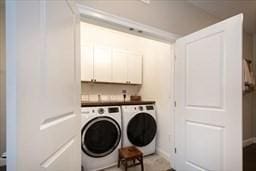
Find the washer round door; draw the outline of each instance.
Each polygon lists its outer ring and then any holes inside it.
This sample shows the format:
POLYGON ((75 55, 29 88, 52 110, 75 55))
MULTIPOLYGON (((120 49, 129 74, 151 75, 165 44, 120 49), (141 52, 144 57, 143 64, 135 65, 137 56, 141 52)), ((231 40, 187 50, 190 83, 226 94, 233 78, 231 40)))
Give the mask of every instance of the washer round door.
POLYGON ((127 128, 127 136, 129 140, 133 145, 141 147, 145 146, 151 143, 155 136, 156 135, 157 127, 155 119, 149 114, 147 113, 137 113, 129 122, 127 128))
POLYGON ((83 152, 92 157, 102 157, 106 156, 114 151, 117 147, 120 141, 121 137, 121 129, 118 123, 113 119, 109 117, 96 117, 88 122, 82 129, 81 135, 82 141, 82 148, 83 152))

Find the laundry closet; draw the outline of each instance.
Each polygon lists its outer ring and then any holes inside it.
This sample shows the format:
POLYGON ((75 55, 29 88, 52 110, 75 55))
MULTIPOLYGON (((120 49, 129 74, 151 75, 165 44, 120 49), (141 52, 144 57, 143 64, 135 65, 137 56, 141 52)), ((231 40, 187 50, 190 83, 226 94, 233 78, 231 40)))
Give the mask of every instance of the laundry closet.
MULTIPOLYGON (((123 146, 137 145, 143 152, 145 156, 158 152, 168 160, 170 155, 168 154, 170 142, 171 131, 169 125, 171 125, 171 105, 173 90, 172 84, 173 76, 173 44, 164 40, 157 40, 144 34, 143 31, 132 28, 126 28, 116 27, 106 24, 93 22, 88 19, 80 22, 81 46, 81 85, 82 123, 85 113, 92 113, 93 109, 97 114, 97 110, 105 110, 103 111, 114 110, 118 112, 114 116, 122 115, 122 121, 117 116, 116 121, 120 123, 121 131, 116 131, 116 139, 119 140, 118 134, 122 132, 120 145, 115 147, 116 151, 123 146), (140 140, 140 126, 146 123, 148 124, 146 129, 148 135, 145 134, 143 140, 140 140), (131 135, 133 140, 128 138, 129 130, 131 135)), ((111 150, 109 154, 97 158, 98 164, 93 165, 93 156, 87 151, 82 163, 86 169, 97 169, 111 166, 112 162, 107 162, 111 156, 113 161, 117 160, 117 154, 111 150)), ((84 138, 88 134, 82 132, 82 147, 84 151, 88 150, 89 143, 88 142, 90 138, 84 138)), ((86 127, 81 130, 89 130, 86 127)), ((86 120, 82 125, 86 125, 86 120)))

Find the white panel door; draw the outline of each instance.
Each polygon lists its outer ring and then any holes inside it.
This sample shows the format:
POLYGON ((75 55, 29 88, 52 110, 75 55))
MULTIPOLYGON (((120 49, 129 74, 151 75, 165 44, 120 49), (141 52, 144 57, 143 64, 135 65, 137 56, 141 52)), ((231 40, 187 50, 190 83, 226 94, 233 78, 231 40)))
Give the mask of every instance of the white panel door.
POLYGON ((137 54, 133 53, 127 53, 127 81, 129 81, 129 83, 134 84, 142 84, 142 55, 137 54))
POLYGON ((79 21, 75 9, 75 5, 70 1, 54 1, 42 0, 40 1, 7 1, 6 13, 7 15, 7 31, 6 35, 7 39, 7 97, 8 136, 7 145, 8 143, 7 152, 8 159, 7 167, 8 171, 78 171, 81 169, 80 142, 80 105, 79 98, 80 90, 79 41, 75 38, 79 36, 79 21))
POLYGON ((111 48, 105 46, 101 46, 98 45, 94 46, 94 77, 95 81, 100 82, 110 82, 111 80, 111 58, 112 52, 111 48))
POLYGON ((113 51, 112 58, 112 82, 119 83, 127 83, 127 53, 126 51, 114 49, 113 51))
POLYGON ((81 81, 93 81, 93 71, 94 67, 92 66, 94 66, 93 51, 93 46, 91 45, 81 45, 81 81))
POLYGON ((175 136, 176 156, 175 167, 177 171, 242 171, 242 24, 243 16, 239 15, 206 28, 177 40, 176 44, 175 85, 175 96, 177 105, 175 111, 175 136))

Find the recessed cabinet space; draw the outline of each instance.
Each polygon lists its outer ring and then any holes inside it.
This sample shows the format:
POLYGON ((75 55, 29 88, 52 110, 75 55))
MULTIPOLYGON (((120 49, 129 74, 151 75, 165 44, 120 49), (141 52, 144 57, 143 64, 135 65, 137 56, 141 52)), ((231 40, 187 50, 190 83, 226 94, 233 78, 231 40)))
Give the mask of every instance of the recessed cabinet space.
POLYGON ((81 80, 88 82, 102 82, 109 83, 132 84, 142 84, 142 55, 137 53, 125 50, 111 48, 106 46, 94 45, 81 45, 81 80))
POLYGON ((114 49, 116 50, 113 50, 112 61, 112 80, 113 82, 131 84, 142 84, 142 55, 127 51, 114 49))

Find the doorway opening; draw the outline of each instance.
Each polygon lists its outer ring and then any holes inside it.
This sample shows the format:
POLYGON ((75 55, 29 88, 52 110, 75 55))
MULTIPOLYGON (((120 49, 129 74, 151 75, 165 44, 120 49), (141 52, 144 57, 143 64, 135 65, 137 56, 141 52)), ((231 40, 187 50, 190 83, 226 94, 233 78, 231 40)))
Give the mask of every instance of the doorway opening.
MULTIPOLYGON (((140 96, 143 101, 155 101, 157 115, 156 124, 158 125, 152 128, 156 130, 157 126, 156 140, 156 146, 155 151, 158 155, 148 158, 147 164, 154 168, 156 167, 153 161, 157 159, 166 161, 166 164, 162 166, 163 170, 167 170, 174 166, 173 156, 170 151, 174 152, 173 148, 174 144, 173 123, 173 107, 174 89, 173 85, 174 77, 174 47, 173 43, 178 36, 129 21, 121 18, 110 16, 104 13, 104 18, 96 18, 90 15, 93 11, 87 12, 83 11, 83 7, 81 7, 81 28, 80 30, 81 38, 81 102, 86 105, 89 102, 102 102, 100 103, 108 102, 123 101, 123 92, 128 97, 124 100, 130 101, 130 96, 140 96), (99 55, 97 49, 101 49, 104 55, 104 59, 99 55), (110 17, 106 20, 104 20, 106 16, 110 17)), ((154 138, 153 136, 145 146, 147 146, 154 138)), ((160 168, 162 164, 157 164, 160 168)))

